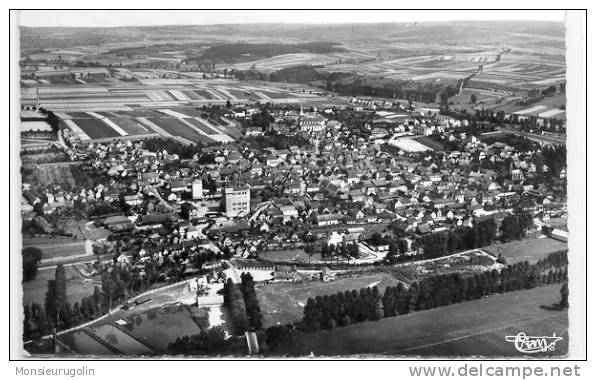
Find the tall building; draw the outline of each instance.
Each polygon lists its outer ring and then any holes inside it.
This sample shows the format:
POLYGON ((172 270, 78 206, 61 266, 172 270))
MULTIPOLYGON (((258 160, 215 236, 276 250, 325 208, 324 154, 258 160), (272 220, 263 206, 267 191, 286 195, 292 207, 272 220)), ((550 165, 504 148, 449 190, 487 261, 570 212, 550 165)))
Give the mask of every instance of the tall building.
POLYGON ((250 189, 248 186, 234 187, 229 186, 224 188, 224 200, 225 210, 226 214, 231 215, 237 215, 242 213, 246 213, 250 212, 250 189))
POLYGON ((199 179, 192 183, 192 195, 193 199, 200 199, 202 198, 203 190, 202 181, 199 179))

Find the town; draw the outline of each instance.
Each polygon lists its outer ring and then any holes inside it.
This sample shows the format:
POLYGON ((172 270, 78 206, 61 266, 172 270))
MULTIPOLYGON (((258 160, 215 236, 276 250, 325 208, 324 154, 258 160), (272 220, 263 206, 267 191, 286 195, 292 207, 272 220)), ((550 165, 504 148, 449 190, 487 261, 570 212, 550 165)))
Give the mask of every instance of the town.
MULTIPOLYGON (((508 51, 475 57, 471 74, 435 91, 410 88, 402 97, 386 94, 372 84, 357 87, 342 82, 328 88, 264 80, 257 71, 260 63, 223 69, 209 61, 174 65, 157 60, 145 68, 82 67, 76 55, 70 62, 59 53, 21 59, 21 139, 24 347, 31 354, 130 356, 139 355, 280 356, 382 354, 450 356, 471 353, 441 344, 441 336, 457 327, 435 320, 444 314, 449 320, 474 326, 479 313, 478 331, 510 327, 491 324, 496 314, 516 326, 521 320, 542 317, 564 327, 567 322, 567 165, 564 79, 525 89, 522 100, 479 104, 478 97, 491 91, 473 82, 514 53, 508 51), (530 308, 515 304, 514 295, 540 307, 530 308), (144 69, 155 77, 141 78, 144 69), (386 339, 372 334, 384 330, 386 339), (423 332, 438 330, 430 337, 423 332)), ((510 355, 513 347, 502 341, 482 346, 477 340, 478 355, 510 355)), ((352 59, 337 65, 369 63, 352 59)), ((504 93, 491 85, 492 96, 504 93)))

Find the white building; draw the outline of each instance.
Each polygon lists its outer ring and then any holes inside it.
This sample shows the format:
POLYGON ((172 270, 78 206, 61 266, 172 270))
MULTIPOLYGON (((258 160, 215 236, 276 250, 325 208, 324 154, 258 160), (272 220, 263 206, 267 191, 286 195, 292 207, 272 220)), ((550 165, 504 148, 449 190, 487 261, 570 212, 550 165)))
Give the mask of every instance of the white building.
POLYGON ((250 212, 250 189, 246 185, 241 187, 225 187, 224 192, 225 212, 229 215, 237 215, 250 212))
POLYGON ((193 199, 201 199, 203 195, 203 189, 202 182, 200 179, 195 181, 192 184, 192 195, 193 199))

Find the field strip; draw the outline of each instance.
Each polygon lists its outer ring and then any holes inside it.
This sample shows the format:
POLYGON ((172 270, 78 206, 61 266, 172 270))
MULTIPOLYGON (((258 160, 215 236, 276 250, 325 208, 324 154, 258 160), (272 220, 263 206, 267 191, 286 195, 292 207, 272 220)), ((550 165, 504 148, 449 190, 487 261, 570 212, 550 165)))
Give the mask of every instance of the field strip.
POLYGON ((542 110, 546 108, 547 107, 543 105, 540 105, 536 106, 515 112, 513 113, 516 114, 521 115, 531 113, 542 110))
POLYGON ((105 123, 119 134, 122 136, 128 136, 128 133, 121 128, 110 120, 103 116, 95 112, 85 112, 88 114, 98 119, 99 119, 105 123))
POLYGON ((219 94, 213 90, 211 89, 204 89, 211 94, 218 100, 226 100, 219 94))
POLYGON ((181 91, 179 90, 169 90, 168 92, 178 100, 183 101, 187 101, 191 100, 188 96, 181 91))
POLYGON ((209 137, 210 138, 219 142, 234 142, 235 140, 226 134, 218 134, 214 135, 208 135, 209 137))
POLYGON ((140 117, 136 119, 148 127, 161 135, 167 137, 172 138, 175 137, 160 127, 153 123, 147 119, 142 117, 140 117))
MULTIPOLYGON (((476 336, 499 331, 508 328, 514 327, 520 323, 526 321, 528 317, 523 317, 525 318, 520 318, 503 325, 473 333, 464 335, 454 338, 448 339, 438 342, 430 343, 413 347, 408 348, 403 350, 399 350, 398 352, 404 352, 413 351, 456 341, 476 336)), ((537 322, 550 319, 555 318, 560 316, 560 314, 556 314, 552 315, 549 315, 538 319, 532 318, 531 322, 537 322)))
POLYGON ((71 116, 65 113, 57 112, 55 112, 55 115, 59 117, 59 118, 63 120, 67 119, 71 119, 71 116))
POLYGON ((170 116, 172 116, 178 118, 190 118, 190 116, 168 109, 159 109, 158 111, 170 116))
POLYGON ((541 113, 538 115, 539 117, 548 118, 555 116, 564 112, 565 112, 564 110, 556 109, 552 109, 541 113))
POLYGON ((201 135, 203 135, 207 137, 209 137, 211 136, 192 124, 185 120, 185 118, 183 118, 177 117, 177 119, 187 126, 201 135))
POLYGON ((145 131, 148 132, 154 132, 149 130, 144 126, 141 124, 143 123, 138 122, 138 120, 137 119, 133 119, 135 124, 140 128, 145 131))
POLYGON ((84 141, 87 140, 91 140, 89 136, 77 125, 73 121, 69 119, 65 119, 64 122, 80 139, 84 141))
POLYGON ((209 129, 214 131, 215 133, 213 134, 220 134, 224 133, 223 131, 217 128, 208 122, 198 117, 193 118, 199 122, 209 129))
POLYGON ((111 119, 103 118, 105 119, 101 119, 101 120, 112 128, 122 136, 128 136, 129 134, 120 127, 110 120, 111 119))
POLYGON ((238 99, 229 92, 221 87, 218 87, 217 90, 225 95, 229 98, 233 100, 237 100, 238 99))
POLYGON ((262 98, 262 99, 267 100, 273 100, 268 96, 259 91, 256 91, 255 94, 262 98))
POLYGON ((171 138, 178 141, 183 144, 187 145, 191 145, 194 144, 193 142, 183 137, 179 136, 171 136, 171 138))

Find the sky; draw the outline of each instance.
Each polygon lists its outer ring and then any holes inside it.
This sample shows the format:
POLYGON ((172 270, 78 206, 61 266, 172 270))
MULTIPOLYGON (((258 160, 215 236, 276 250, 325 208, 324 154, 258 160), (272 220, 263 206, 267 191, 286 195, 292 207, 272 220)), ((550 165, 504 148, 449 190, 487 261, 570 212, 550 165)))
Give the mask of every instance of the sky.
POLYGON ((244 11, 228 10, 175 11, 167 10, 150 11, 96 10, 68 11, 46 10, 22 10, 20 14, 20 26, 108 27, 121 26, 184 25, 236 24, 257 23, 302 23, 321 24, 344 23, 403 22, 486 20, 527 20, 556 21, 563 22, 565 15, 564 11, 542 11, 538 10, 522 11, 518 10, 510 11, 483 10, 479 11, 445 10, 438 11, 430 10, 417 11, 413 10, 380 11, 368 10, 340 10, 324 11, 320 10, 310 11, 303 10, 271 11, 243 10, 244 11))

